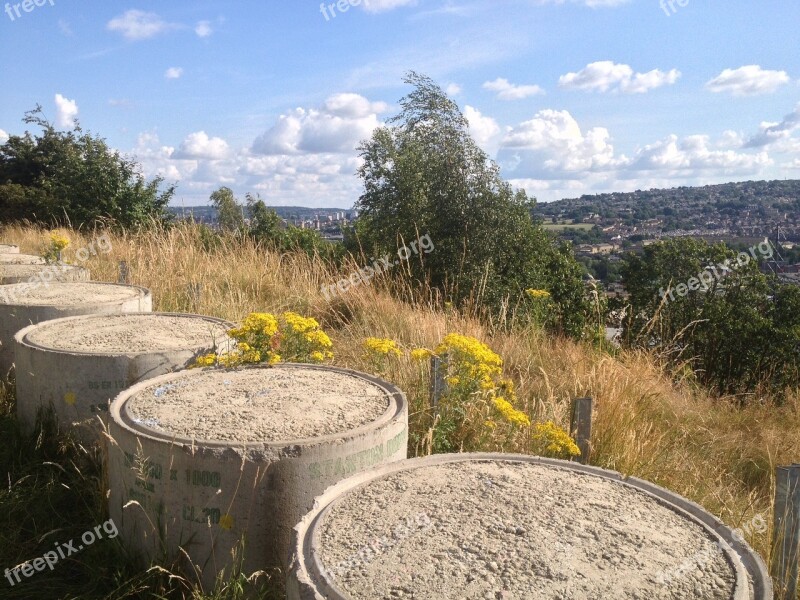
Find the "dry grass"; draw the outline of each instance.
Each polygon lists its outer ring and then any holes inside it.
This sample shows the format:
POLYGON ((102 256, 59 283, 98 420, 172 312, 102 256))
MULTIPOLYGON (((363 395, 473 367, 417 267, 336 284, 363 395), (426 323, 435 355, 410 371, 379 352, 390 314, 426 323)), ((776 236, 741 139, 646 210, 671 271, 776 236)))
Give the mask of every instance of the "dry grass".
MULTIPOLYGON (((129 262, 132 282, 152 289, 156 310, 196 312, 236 320, 254 310, 275 312, 293 310, 318 318, 334 340, 337 365, 371 371, 360 345, 368 336, 392 338, 405 347, 434 347, 446 333, 456 331, 482 339, 504 358, 507 372, 516 382, 520 401, 534 421, 551 419, 566 427, 571 398, 584 395, 595 397, 597 407, 593 464, 651 480, 699 503, 733 527, 745 524, 759 513, 770 523, 775 465, 792 464, 800 454, 800 395, 780 407, 767 402, 744 409, 685 384, 675 384, 648 354, 623 352, 614 357, 568 340, 551 338, 536 330, 511 332, 489 326, 451 310, 437 310, 426 298, 412 297, 410 302, 400 302, 387 291, 388 281, 376 281, 328 301, 319 288, 349 274, 358 266, 350 263, 339 270, 320 260, 299 254, 281 255, 260 249, 248 241, 229 240, 216 249, 206 249, 197 228, 182 226, 146 234, 112 235, 112 252, 91 258, 86 264, 97 281, 116 281, 120 259, 129 262), (202 284, 199 302, 189 292, 189 285, 202 284)), ((387 363, 384 375, 405 390, 411 399, 414 433, 420 440, 428 423, 425 369, 404 358, 387 363)), ((38 253, 47 233, 31 228, 11 227, 0 230, 0 240, 21 245, 22 252, 38 253)), ((493 442, 485 450, 525 451, 525 439, 504 437, 493 442)), ((91 233, 67 232, 73 243, 64 256, 68 260, 93 238, 91 233)), ((763 556, 769 557, 768 534, 749 534, 749 541, 763 556)), ((396 288, 404 283, 399 267, 391 283, 396 288)))

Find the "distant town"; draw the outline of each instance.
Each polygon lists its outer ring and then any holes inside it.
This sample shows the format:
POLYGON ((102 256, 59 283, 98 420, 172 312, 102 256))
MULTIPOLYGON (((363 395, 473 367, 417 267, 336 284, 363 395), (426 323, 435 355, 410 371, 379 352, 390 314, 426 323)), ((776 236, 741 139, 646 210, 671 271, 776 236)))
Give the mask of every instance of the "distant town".
MULTIPOLYGON (((318 231, 324 239, 331 241, 341 241, 343 237, 343 229, 357 218, 357 211, 352 209, 330 208, 315 208, 287 206, 270 206, 269 208, 275 211, 286 225, 291 225, 303 229, 310 229, 318 231)), ((212 226, 216 225, 216 212, 213 206, 195 206, 193 207, 170 207, 170 211, 179 219, 189 219, 212 226)), ((249 220, 245 216, 245 223, 249 220)))

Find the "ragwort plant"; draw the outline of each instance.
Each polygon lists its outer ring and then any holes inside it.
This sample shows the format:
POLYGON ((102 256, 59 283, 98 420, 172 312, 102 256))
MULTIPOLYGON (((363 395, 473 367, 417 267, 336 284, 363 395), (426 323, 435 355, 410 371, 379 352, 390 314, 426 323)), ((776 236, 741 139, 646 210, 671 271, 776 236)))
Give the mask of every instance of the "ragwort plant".
MULTIPOLYGON (((441 366, 446 384, 446 390, 438 404, 438 411, 433 424, 432 451, 437 453, 482 448, 499 436, 512 437, 518 433, 518 429, 530 427, 530 420, 528 415, 514 407, 516 400, 512 381, 503 378, 503 360, 485 344, 474 338, 450 332, 432 352, 442 359, 441 366)), ((425 349, 418 349, 412 352, 418 360, 423 360, 431 354, 425 349)))
POLYGON ((211 366, 234 367, 249 364, 265 363, 273 365, 279 362, 298 362, 319 364, 333 358, 332 342, 316 320, 310 317, 305 317, 293 312, 284 312, 279 318, 270 313, 255 313, 249 313, 240 326, 228 331, 228 335, 236 342, 235 349, 220 354, 212 353, 199 357, 194 364, 198 367, 207 367, 211 366))

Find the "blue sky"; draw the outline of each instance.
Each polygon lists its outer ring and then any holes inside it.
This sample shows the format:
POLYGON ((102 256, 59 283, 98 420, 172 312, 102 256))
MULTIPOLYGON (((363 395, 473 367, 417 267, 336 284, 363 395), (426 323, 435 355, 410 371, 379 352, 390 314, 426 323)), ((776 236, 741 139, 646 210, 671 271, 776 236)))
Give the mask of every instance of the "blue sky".
POLYGON ((503 176, 543 202, 582 194, 756 179, 800 178, 800 3, 795 0, 733 0, 725 3, 692 0, 345 0, 323 11, 319 2, 234 1, 102 2, 83 0, 29 0, 0 5, 0 81, 0 140, 24 132, 23 113, 41 103, 49 120, 66 129, 76 116, 83 128, 106 138, 111 146, 139 161, 146 176, 161 175, 178 185, 174 205, 206 204, 212 191, 226 184, 242 198, 246 192, 259 193, 269 204, 350 207, 361 192, 356 145, 397 111, 397 102, 408 90, 401 78, 410 69, 430 75, 456 100, 470 122, 474 139, 501 165, 503 176))

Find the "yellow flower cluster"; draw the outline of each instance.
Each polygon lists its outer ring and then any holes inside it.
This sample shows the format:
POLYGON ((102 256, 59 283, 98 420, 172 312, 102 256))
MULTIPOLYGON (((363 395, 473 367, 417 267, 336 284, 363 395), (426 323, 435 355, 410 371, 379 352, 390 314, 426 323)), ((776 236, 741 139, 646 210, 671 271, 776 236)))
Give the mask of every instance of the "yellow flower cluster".
POLYGON ((69 238, 56 232, 50 233, 51 247, 57 252, 61 251, 69 246, 70 242, 69 238))
POLYGON ((274 315, 267 313, 251 313, 245 318, 240 327, 231 329, 228 333, 232 337, 237 340, 241 341, 252 336, 262 336, 271 337, 277 333, 278 329, 278 322, 274 315))
POLYGON ((389 356, 387 355, 399 356, 403 355, 401 351, 394 340, 382 338, 375 338, 369 337, 363 343, 363 345, 368 354, 372 353, 381 356, 389 356))
POLYGON ((310 333, 319 329, 319 323, 313 318, 309 317, 305 317, 293 312, 283 312, 283 319, 292 330, 297 333, 310 333))
POLYGON ((532 436, 534 441, 539 447, 540 452, 549 456, 557 458, 570 458, 580 455, 580 450, 568 433, 559 427, 553 421, 548 421, 544 423, 538 423, 534 426, 532 436))
POLYGON ((293 312, 284 312, 280 320, 270 313, 251 313, 244 320, 241 325, 228 331, 228 335, 236 341, 236 347, 233 351, 221 355, 209 354, 199 357, 195 362, 195 366, 201 367, 214 366, 233 367, 244 364, 266 363, 275 364, 279 361, 320 363, 333 357, 331 340, 319 327, 319 323, 313 318, 305 317, 293 312))
POLYGON ((428 360, 434 355, 433 352, 426 348, 417 348, 410 351, 410 356, 412 360, 417 361, 421 361, 428 360))
POLYGON ((494 398, 493 402, 495 407, 502 416, 508 421, 514 425, 526 427, 531 425, 530 420, 525 413, 514 408, 512 404, 508 402, 505 398, 499 396, 494 398))
POLYGON ((49 245, 45 246, 42 255, 48 264, 59 260, 61 251, 71 244, 69 238, 57 232, 51 232, 49 235, 50 241, 49 245))
POLYGON ((544 290, 530 288, 525 290, 526 294, 532 299, 535 300, 542 299, 546 299, 551 297, 551 295, 548 291, 544 290))
POLYGON ((475 338, 454 333, 446 336, 436 349, 436 354, 441 355, 447 354, 449 363, 453 366, 458 377, 466 384, 476 384, 480 389, 489 390, 496 386, 495 377, 502 374, 502 359, 487 346, 475 338))

